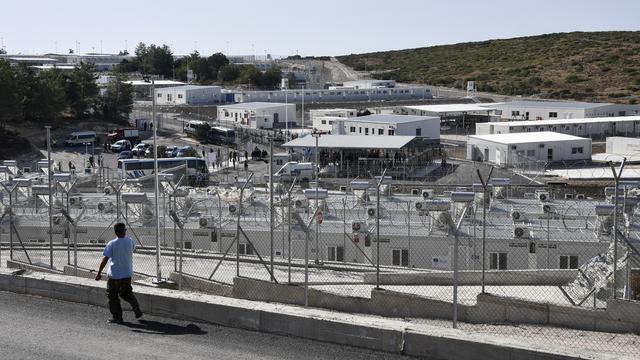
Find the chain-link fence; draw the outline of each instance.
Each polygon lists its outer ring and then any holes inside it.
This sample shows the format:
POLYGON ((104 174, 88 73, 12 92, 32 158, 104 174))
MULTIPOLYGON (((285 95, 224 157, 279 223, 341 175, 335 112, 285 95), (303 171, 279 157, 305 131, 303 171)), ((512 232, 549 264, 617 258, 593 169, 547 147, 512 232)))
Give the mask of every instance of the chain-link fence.
POLYGON ((24 179, 6 179, 2 191, 3 210, 1 239, 11 260, 74 274, 97 267, 104 244, 113 238, 113 223, 124 222, 138 245, 134 257, 135 271, 139 277, 170 278, 186 290, 205 291, 233 297, 279 302, 399 318, 516 338, 531 338, 594 350, 631 354, 638 350, 640 315, 640 238, 638 212, 639 184, 617 180, 604 185, 576 186, 557 182, 552 185, 516 185, 507 179, 477 172, 473 183, 450 185, 419 184, 407 186, 388 177, 358 178, 329 191, 322 180, 317 184, 292 180, 258 186, 251 176, 200 188, 186 186, 182 176, 162 176, 157 198, 148 183, 107 181, 83 191, 72 176, 56 176, 50 204, 48 186, 24 179))

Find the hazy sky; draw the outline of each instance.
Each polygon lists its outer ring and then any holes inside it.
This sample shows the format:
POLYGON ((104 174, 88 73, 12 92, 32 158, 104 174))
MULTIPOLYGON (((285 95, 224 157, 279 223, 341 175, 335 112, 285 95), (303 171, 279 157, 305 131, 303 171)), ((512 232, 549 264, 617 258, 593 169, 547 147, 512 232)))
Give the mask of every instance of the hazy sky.
POLYGON ((194 48, 204 54, 220 51, 226 53, 264 55, 265 51, 277 55, 334 55, 416 47, 556 32, 620 30, 640 30, 640 0, 467 0, 439 0, 318 0, 312 1, 274 0, 270 1, 246 0, 172 0, 111 0, 107 1, 73 0, 51 1, 3 0, 0 6, 0 36, 8 52, 31 54, 75 49, 77 40, 80 52, 100 51, 101 41, 103 52, 116 52, 124 48, 127 40, 129 52, 140 42, 170 45, 176 54, 190 53, 194 48))

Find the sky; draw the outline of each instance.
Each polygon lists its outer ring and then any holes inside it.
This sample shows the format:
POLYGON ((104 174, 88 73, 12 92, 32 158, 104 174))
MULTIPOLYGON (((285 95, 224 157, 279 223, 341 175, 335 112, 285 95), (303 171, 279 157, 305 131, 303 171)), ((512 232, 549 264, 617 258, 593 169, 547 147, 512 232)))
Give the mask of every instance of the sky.
POLYGON ((139 42, 169 45, 175 54, 187 54, 195 49, 206 55, 217 52, 234 55, 250 55, 263 56, 267 53, 279 56, 298 55, 338 55, 419 47, 559 32, 582 31, 640 30, 640 0, 466 0, 392 0, 273 0, 269 1, 247 0, 172 0, 111 0, 107 1, 73 0, 56 1, 44 0, 3 0, 0 6, 0 43, 9 53, 37 54, 78 49, 80 53, 93 52, 115 53, 126 48, 131 52, 139 42))

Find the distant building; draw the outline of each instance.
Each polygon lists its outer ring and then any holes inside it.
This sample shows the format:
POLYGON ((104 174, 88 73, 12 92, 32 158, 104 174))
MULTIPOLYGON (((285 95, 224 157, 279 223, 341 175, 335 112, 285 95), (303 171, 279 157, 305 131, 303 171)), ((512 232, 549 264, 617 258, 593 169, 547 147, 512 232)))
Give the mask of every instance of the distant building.
POLYGON ((591 139, 552 132, 530 132, 532 133, 477 135, 468 136, 467 147, 467 159, 470 160, 487 162, 502 166, 512 166, 520 164, 528 164, 536 162, 549 162, 590 160, 592 151, 591 139))
POLYGON ((357 117, 357 109, 315 109, 309 111, 310 115, 310 118, 313 128, 319 130, 329 132, 333 131, 333 118, 342 118, 357 117))
POLYGON ((495 109, 491 106, 494 104, 480 104, 471 103, 467 104, 451 104, 429 105, 420 105, 402 106, 395 108, 394 112, 399 114, 423 116, 436 116, 440 118, 443 125, 450 126, 456 126, 465 128, 472 127, 477 123, 494 121, 499 119, 493 113, 495 109))
POLYGON ((288 128, 292 128, 297 123, 296 114, 296 104, 274 103, 255 102, 249 103, 226 105, 218 106, 218 120, 231 122, 256 129, 286 129, 288 121, 288 128))
POLYGON ((210 86, 184 85, 185 86, 159 88, 155 90, 156 104, 161 105, 197 105, 214 104, 222 102, 221 90, 221 86, 210 86))
MULTIPOLYGON (((125 82, 133 86, 134 94, 135 99, 151 99, 151 82, 143 80, 129 80, 125 82)), ((184 85, 186 85, 182 82, 170 80, 154 80, 154 86, 156 90, 167 87, 174 87, 184 85)))
POLYGON ((279 102, 302 103, 304 98, 304 103, 329 103, 352 102, 363 102, 380 101, 430 99, 432 96, 430 89, 422 87, 404 87, 400 88, 386 88, 364 89, 347 88, 341 89, 325 89, 321 90, 313 89, 307 89, 260 91, 236 91, 234 97, 236 103, 257 102, 279 102))
POLYGON ((503 119, 518 120, 535 120, 558 119, 573 119, 603 117, 611 117, 640 115, 640 105, 633 105, 602 103, 572 102, 530 101, 514 101, 489 105, 495 109, 495 114, 503 119))
POLYGON ((640 138, 620 137, 608 137, 606 140, 606 147, 604 153, 593 154, 592 160, 598 162, 607 162, 611 161, 615 163, 620 163, 624 158, 627 163, 640 163, 640 138))
POLYGON ((369 89, 392 88, 396 87, 396 80, 355 80, 353 81, 347 81, 343 82, 342 86, 338 86, 333 88, 352 89, 369 89))
POLYGON ((640 136, 640 116, 627 116, 625 117, 616 117, 594 118, 555 120, 523 121, 508 121, 502 122, 480 123, 476 124, 476 135, 504 134, 531 132, 549 131, 596 139, 602 139, 609 136, 640 136))
MULTIPOLYGON (((331 117, 333 124, 332 134, 341 135, 380 136, 410 136, 423 138, 440 139, 440 120, 436 117, 401 115, 381 115, 375 114, 365 116, 342 119, 342 118, 331 117)), ((375 141, 371 143, 371 147, 376 148, 375 141)))

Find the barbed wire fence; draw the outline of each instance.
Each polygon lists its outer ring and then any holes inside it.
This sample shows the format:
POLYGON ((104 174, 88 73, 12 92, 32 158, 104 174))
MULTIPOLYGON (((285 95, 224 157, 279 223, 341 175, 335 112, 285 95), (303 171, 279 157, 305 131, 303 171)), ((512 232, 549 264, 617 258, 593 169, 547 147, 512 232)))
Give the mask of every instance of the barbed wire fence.
MULTIPOLYGON (((636 183, 623 181, 624 167, 610 168, 611 177, 588 190, 566 184, 542 185, 518 185, 478 168, 474 184, 436 185, 424 182, 411 186, 413 193, 402 183, 380 181, 385 177, 363 176, 351 182, 344 191, 327 191, 308 197, 307 184, 281 182, 258 187, 248 179, 202 188, 183 186, 183 181, 174 177, 163 179, 160 212, 161 238, 155 239, 155 219, 153 199, 146 196, 147 189, 135 182, 111 182, 99 192, 80 192, 71 178, 56 181, 50 228, 47 185, 5 179, 2 190, 2 242, 10 260, 80 276, 97 266, 104 244, 113 238, 113 223, 125 221, 131 237, 136 241, 135 268, 137 278, 156 277, 155 242, 160 241, 160 270, 164 277, 176 280, 184 290, 211 291, 229 296, 385 316, 460 328, 466 331, 524 338, 534 335, 544 341, 594 350, 630 354, 637 352, 640 284, 640 237, 637 215, 640 192, 636 183), (273 207, 269 207, 270 186, 273 190, 273 207)), ((549 165, 517 168, 538 178, 549 165)), ((605 170, 598 168, 593 171, 603 176, 605 170)), ((569 164, 562 171, 573 170, 569 164)))

